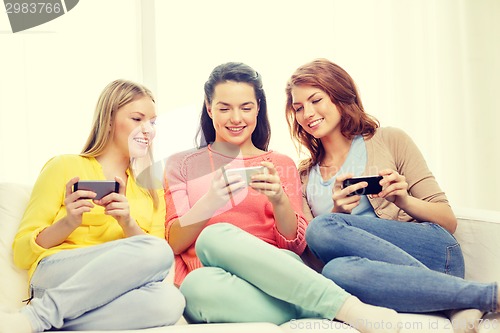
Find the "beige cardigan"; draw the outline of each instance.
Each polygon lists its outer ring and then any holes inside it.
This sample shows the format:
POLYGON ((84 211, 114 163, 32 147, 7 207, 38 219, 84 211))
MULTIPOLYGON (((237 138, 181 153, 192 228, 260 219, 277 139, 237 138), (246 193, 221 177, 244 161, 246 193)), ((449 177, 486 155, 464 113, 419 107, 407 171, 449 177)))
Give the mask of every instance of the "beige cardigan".
MULTIPOLYGON (((390 127, 386 127, 377 129, 373 137, 369 139, 365 139, 367 154, 367 165, 363 175, 373 175, 384 169, 391 169, 406 177, 409 194, 414 197, 430 202, 437 202, 448 203, 445 193, 441 189, 427 165, 423 156, 411 138, 403 131, 399 129, 390 127)), ((415 221, 412 217, 394 204, 382 198, 373 198, 367 196, 376 214, 380 218, 403 221, 415 221)), ((306 192, 308 177, 307 175, 302 177, 303 187, 302 185, 304 207, 305 215, 311 217, 310 208, 306 200, 306 192)))

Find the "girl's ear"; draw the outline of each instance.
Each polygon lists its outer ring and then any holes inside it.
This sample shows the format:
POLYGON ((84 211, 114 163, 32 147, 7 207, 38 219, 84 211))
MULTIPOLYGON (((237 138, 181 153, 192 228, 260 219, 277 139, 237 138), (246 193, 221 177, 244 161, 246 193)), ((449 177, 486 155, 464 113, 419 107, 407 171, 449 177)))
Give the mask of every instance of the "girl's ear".
POLYGON ((207 110, 207 112, 210 118, 212 118, 212 112, 210 103, 206 100, 205 101, 205 106, 207 110))

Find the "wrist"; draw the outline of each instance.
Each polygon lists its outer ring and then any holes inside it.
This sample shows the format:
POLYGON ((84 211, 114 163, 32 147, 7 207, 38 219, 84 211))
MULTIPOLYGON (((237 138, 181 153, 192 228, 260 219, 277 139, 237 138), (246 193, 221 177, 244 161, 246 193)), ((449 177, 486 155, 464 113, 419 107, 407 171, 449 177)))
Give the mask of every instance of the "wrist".
POLYGON ((341 208, 341 206, 334 205, 333 209, 332 207, 331 213, 336 213, 351 214, 351 211, 348 211, 341 208))
POLYGON ((78 218, 71 217, 67 215, 67 216, 61 219, 62 224, 67 228, 71 230, 73 230, 77 228, 77 227, 81 225, 82 218, 80 216, 79 220, 78 218))
POLYGON ((400 196, 395 199, 394 204, 404 211, 408 211, 407 210, 411 204, 411 201, 412 197, 411 197, 408 195, 404 197, 404 198, 400 196))
POLYGON ((118 222, 124 230, 125 229, 130 229, 137 225, 136 221, 130 216, 127 217, 117 218, 116 218, 118 222))
POLYGON ((120 225, 124 233, 127 237, 135 235, 141 234, 144 232, 143 231, 137 223, 131 216, 130 218, 128 218, 126 222, 124 221, 119 222, 120 225))
POLYGON ((288 198, 287 196, 281 187, 280 186, 280 191, 274 195, 270 197, 269 196, 269 200, 273 206, 278 206, 285 203, 288 198))
POLYGON ((221 204, 220 200, 216 196, 210 195, 210 192, 208 192, 202 196, 196 203, 195 205, 199 205, 204 208, 203 210, 207 213, 211 214, 212 213, 213 213, 222 206, 225 204, 223 203, 221 204))

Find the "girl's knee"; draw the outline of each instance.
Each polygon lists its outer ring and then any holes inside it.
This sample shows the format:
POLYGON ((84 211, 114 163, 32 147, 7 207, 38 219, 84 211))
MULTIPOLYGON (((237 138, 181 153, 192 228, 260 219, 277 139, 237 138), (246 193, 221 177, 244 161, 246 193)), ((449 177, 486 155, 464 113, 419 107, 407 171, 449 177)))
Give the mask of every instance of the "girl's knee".
POLYGON ((229 223, 217 223, 204 228, 198 237, 195 244, 195 249, 198 256, 202 263, 206 264, 205 260, 207 253, 212 253, 216 258, 220 255, 217 253, 223 254, 227 249, 231 247, 228 242, 235 239, 234 234, 242 231, 241 229, 229 223))
MULTIPOLYGON (((143 328, 150 327, 167 326, 174 325, 182 316, 185 306, 185 299, 181 292, 173 285, 164 281, 162 282, 154 282, 147 285, 141 290, 134 290, 135 295, 133 297, 135 310, 131 316, 137 316, 130 319, 144 322, 143 328)), ((126 307, 127 303, 122 303, 122 309, 126 307)))
MULTIPOLYGON (((341 234, 346 224, 340 215, 344 214, 326 214, 314 218, 308 225, 305 236, 307 244, 308 244, 312 252, 317 256, 321 257, 326 253, 335 253, 337 246, 340 246, 345 241, 345 237, 341 234)), ((326 258, 322 258, 323 260, 327 260, 326 258)))
POLYGON ((342 257, 336 258, 330 261, 323 267, 322 274, 323 275, 333 281, 337 284, 342 287, 349 281, 359 278, 367 274, 371 274, 369 269, 368 271, 365 266, 370 261, 364 258, 356 257, 348 256, 350 257, 342 257))
POLYGON ((346 224, 342 216, 344 214, 335 214, 326 214, 318 216, 311 220, 306 230, 306 239, 309 244, 309 240, 314 241, 314 239, 317 239, 324 235, 327 228, 330 229, 335 226, 342 225, 346 224))
POLYGON ((186 303, 184 313, 186 320, 191 323, 196 323, 207 322, 206 313, 207 309, 213 308, 213 302, 217 303, 225 293, 219 287, 221 280, 221 274, 229 274, 218 267, 203 267, 192 271, 185 278, 180 287, 180 291, 184 295, 186 303))
POLYGON ((155 308, 156 316, 163 321, 162 325, 167 326, 174 325, 181 317, 185 309, 186 301, 184 296, 179 289, 174 286, 170 284, 165 283, 161 292, 158 298, 155 302, 155 308))
POLYGON ((221 269, 216 267, 201 267, 190 272, 185 278, 180 287, 180 291, 184 296, 187 303, 196 303, 202 299, 208 297, 217 297, 218 291, 216 291, 214 277, 216 280, 216 276, 220 274, 221 269))
POLYGON ((205 281, 199 276, 199 271, 203 268, 199 268, 192 271, 185 277, 183 281, 179 287, 179 289, 186 299, 186 303, 190 299, 195 299, 198 294, 203 292, 204 287, 203 285, 205 281))
POLYGON ((316 242, 320 239, 322 235, 325 231, 324 229, 325 221, 325 217, 326 216, 323 215, 316 217, 312 220, 309 223, 306 229, 305 237, 306 241, 309 246, 314 246, 316 242))
POLYGON ((135 254, 139 264, 146 270, 146 266, 150 266, 150 269, 159 272, 168 272, 173 264, 174 258, 173 252, 166 240, 154 236, 146 235, 141 235, 135 236, 129 238, 132 247, 131 251, 135 254))

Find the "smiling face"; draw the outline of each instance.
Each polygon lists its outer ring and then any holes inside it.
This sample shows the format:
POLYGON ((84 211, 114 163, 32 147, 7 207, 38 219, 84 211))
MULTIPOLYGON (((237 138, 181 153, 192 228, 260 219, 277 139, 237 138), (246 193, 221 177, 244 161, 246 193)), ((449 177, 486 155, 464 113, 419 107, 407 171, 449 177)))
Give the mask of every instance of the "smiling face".
POLYGON ((220 142, 229 143, 237 146, 241 149, 250 148, 254 147, 251 137, 254 130, 257 124, 257 117, 259 109, 253 86, 247 83, 231 81, 216 84, 211 104, 206 103, 207 110, 209 115, 212 120, 216 135, 215 141, 220 142))
POLYGON ((157 115, 154 103, 149 96, 143 95, 135 99, 118 109, 112 123, 114 128, 112 141, 110 143, 120 154, 129 158, 135 158, 142 157, 146 155, 156 133, 154 126, 157 115))
POLYGON ((295 118, 298 124, 309 134, 319 139, 333 132, 340 132, 341 115, 337 107, 326 93, 320 89, 310 86, 301 85, 292 87, 291 92, 293 109, 295 110, 295 118))

